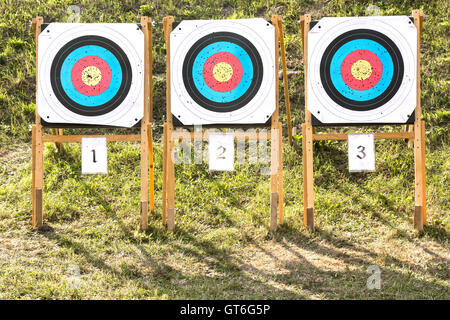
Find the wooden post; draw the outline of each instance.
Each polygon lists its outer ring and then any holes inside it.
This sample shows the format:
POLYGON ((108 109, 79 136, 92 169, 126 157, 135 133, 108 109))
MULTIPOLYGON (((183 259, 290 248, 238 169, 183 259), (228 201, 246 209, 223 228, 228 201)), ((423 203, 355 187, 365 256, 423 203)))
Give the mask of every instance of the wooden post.
POLYGON ((175 220, 175 171, 173 158, 174 146, 173 131, 173 127, 170 123, 167 128, 167 138, 166 136, 168 146, 167 149, 167 184, 166 188, 167 192, 167 227, 169 232, 173 232, 175 225, 174 218, 175 220))
POLYGON ((412 13, 414 19, 414 23, 417 29, 417 94, 415 114, 414 133, 414 146, 415 168, 415 204, 414 225, 417 230, 422 230, 425 223, 426 225, 426 190, 425 167, 425 126, 424 122, 421 118, 421 93, 420 84, 421 80, 420 67, 420 45, 422 26, 424 16, 422 10, 413 10, 412 13))
POLYGON ((31 195, 32 201, 32 226, 36 226, 35 216, 36 218, 36 209, 35 207, 36 203, 35 198, 36 198, 35 194, 36 186, 36 125, 32 125, 32 191, 31 195))
MULTIPOLYGON (((414 131, 414 125, 409 124, 407 125, 406 126, 405 131, 411 133, 415 132, 414 131)), ((414 144, 414 139, 410 139, 406 140, 408 141, 408 148, 412 148, 414 144)))
POLYGON ((141 25, 144 36, 144 51, 145 67, 144 90, 144 114, 141 123, 141 156, 140 161, 141 165, 141 216, 140 229, 145 230, 148 225, 148 211, 149 189, 149 136, 148 132, 149 126, 149 118, 150 112, 149 108, 150 86, 148 75, 150 71, 149 42, 149 26, 151 23, 148 17, 143 16, 141 19, 141 25))
POLYGON ((166 46, 166 123, 164 126, 165 132, 164 137, 165 143, 163 155, 165 159, 163 160, 165 168, 163 170, 165 183, 163 195, 163 218, 167 218, 167 227, 169 232, 174 231, 175 200, 174 195, 175 183, 173 155, 173 148, 174 144, 173 137, 173 123, 171 109, 170 85, 171 81, 170 74, 170 34, 172 30, 172 24, 175 19, 171 16, 163 18, 163 23, 166 46))
MULTIPOLYGON (((280 157, 279 153, 280 149, 279 145, 282 138, 280 129, 281 125, 279 122, 279 79, 276 75, 275 79, 276 97, 276 109, 272 115, 271 128, 271 179, 270 183, 271 187, 270 216, 270 222, 269 227, 272 231, 277 229, 277 225, 280 218, 278 215, 281 212, 278 212, 283 203, 280 204, 281 199, 280 194, 280 175, 280 162, 279 164, 280 157)), ((272 24, 275 28, 275 70, 277 76, 279 69, 279 50, 278 50, 280 35, 278 25, 279 16, 273 14, 272 19, 272 24)))
POLYGON ((279 193, 278 200, 279 207, 278 209, 279 213, 278 220, 279 224, 283 224, 284 222, 284 212, 283 179, 283 159, 282 138, 282 126, 280 121, 278 124, 279 131, 278 138, 278 148, 277 153, 279 158, 278 159, 278 195, 279 193))
POLYGON ((304 209, 304 225, 308 227, 309 229, 314 230, 314 199, 313 176, 313 135, 314 131, 312 125, 311 118, 311 114, 308 110, 307 104, 308 84, 308 33, 310 29, 311 15, 308 14, 301 17, 301 24, 303 44, 304 78, 305 76, 305 122, 302 126, 302 148, 303 170, 304 209))
POLYGON ((308 34, 310 29, 311 15, 309 14, 305 14, 307 15, 302 16, 300 21, 301 21, 302 36, 303 42, 303 60, 304 68, 305 90, 305 123, 310 124, 311 124, 311 113, 308 111, 307 106, 307 94, 308 90, 307 86, 308 72, 308 34))
POLYGON ((150 174, 149 179, 149 188, 150 196, 149 200, 150 210, 152 212, 154 212, 155 208, 154 199, 154 171, 153 150, 153 144, 152 125, 148 123, 147 135, 148 133, 148 148, 149 166, 149 170, 150 174))
MULTIPOLYGON (((32 152, 32 161, 34 162, 32 165, 33 171, 32 176, 33 174, 32 199, 33 206, 32 219, 32 226, 40 228, 43 224, 43 180, 44 176, 43 167, 43 163, 44 143, 42 138, 43 134, 43 129, 41 123, 41 119, 38 113, 38 103, 37 101, 35 110, 36 118, 36 123, 33 127, 32 132, 33 137, 32 138, 32 145, 34 145, 34 149, 32 152)), ((42 25, 44 21, 42 17, 37 17, 32 21, 36 46, 36 96, 38 91, 38 40, 42 25)))
POLYGON ((168 126, 167 122, 165 122, 163 128, 163 173, 162 194, 162 223, 164 224, 166 223, 167 211, 167 168, 168 164, 167 163, 167 145, 168 147, 167 138, 167 126, 168 126))
MULTIPOLYGON (((61 128, 59 129, 55 128, 52 130, 54 135, 63 135, 63 129, 61 128)), ((55 145, 59 152, 60 153, 64 152, 63 151, 63 144, 59 142, 55 142, 55 145)))
POLYGON ((278 160, 279 162, 278 153, 278 144, 280 140, 278 137, 279 133, 279 128, 272 122, 271 137, 271 166, 270 175, 271 173, 270 182, 270 222, 269 227, 272 231, 277 229, 277 213, 279 197, 278 188, 278 160))
POLYGON ((305 224, 309 229, 314 230, 314 191, 313 184, 314 186, 313 171, 313 133, 312 126, 304 123, 304 135, 302 139, 304 139, 304 145, 305 149, 303 151, 304 155, 303 159, 306 161, 303 163, 304 169, 304 174, 303 178, 304 184, 304 220, 305 224))
MULTIPOLYGON (((283 75, 284 93, 286 109, 287 119, 288 136, 290 145, 294 144, 293 143, 292 132, 292 125, 291 114, 289 94, 289 88, 288 84, 287 71, 286 56, 285 51, 284 36, 282 22, 282 17, 277 15, 277 25, 279 32, 279 36, 281 51, 281 55, 283 75)), ((277 48, 278 51, 278 45, 277 48)))
POLYGON ((152 123, 153 121, 153 74, 152 65, 153 61, 152 46, 152 19, 148 17, 148 46, 147 44, 148 60, 149 70, 147 75, 148 79, 149 87, 149 95, 148 102, 149 106, 148 125, 148 130, 147 128, 149 145, 148 144, 149 167, 150 176, 149 180, 150 196, 150 209, 153 213, 154 209, 154 171, 153 148, 152 123))

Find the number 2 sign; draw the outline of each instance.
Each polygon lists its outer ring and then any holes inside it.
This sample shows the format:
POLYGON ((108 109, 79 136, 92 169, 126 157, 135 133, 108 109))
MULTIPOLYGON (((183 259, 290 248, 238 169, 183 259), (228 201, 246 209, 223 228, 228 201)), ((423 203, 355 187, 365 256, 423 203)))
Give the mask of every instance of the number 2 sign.
POLYGON ((107 147, 106 138, 82 138, 81 148, 82 150, 82 174, 92 174, 107 173, 107 147))
POLYGON ((373 134, 348 134, 348 148, 349 170, 351 172, 375 171, 375 155, 374 138, 373 134))
POLYGON ((209 137, 209 170, 224 171, 234 171, 234 135, 230 134, 210 134, 209 137))

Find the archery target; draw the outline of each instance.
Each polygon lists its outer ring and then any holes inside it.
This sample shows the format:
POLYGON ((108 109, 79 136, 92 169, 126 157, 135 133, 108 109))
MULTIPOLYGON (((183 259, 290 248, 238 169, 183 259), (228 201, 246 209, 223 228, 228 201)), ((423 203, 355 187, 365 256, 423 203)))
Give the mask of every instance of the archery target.
POLYGON ((326 18, 321 19, 308 33, 308 110, 323 123, 405 123, 413 112, 416 105, 417 41, 417 30, 409 18, 405 16, 388 17, 326 18))
POLYGON ((51 23, 39 34, 38 53, 38 75, 39 79, 38 102, 38 112, 42 119, 49 123, 56 123, 131 127, 143 117, 144 97, 144 36, 137 24, 85 24, 51 23))
POLYGON ((170 37, 171 95, 171 110, 174 116, 184 125, 209 124, 243 124, 266 123, 275 110, 275 29, 270 23, 263 19, 218 20, 203 20, 181 21, 172 31, 170 37))

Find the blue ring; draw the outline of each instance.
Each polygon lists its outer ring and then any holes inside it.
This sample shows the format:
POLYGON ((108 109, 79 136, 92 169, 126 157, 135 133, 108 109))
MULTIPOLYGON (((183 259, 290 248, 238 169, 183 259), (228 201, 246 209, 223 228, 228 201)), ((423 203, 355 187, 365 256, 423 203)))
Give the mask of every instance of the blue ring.
POLYGON ((61 80, 61 84, 63 89, 70 99, 81 105, 89 107, 93 107, 105 104, 113 98, 117 94, 122 82, 122 70, 119 62, 115 56, 108 50, 100 46, 92 45, 87 45, 78 48, 69 54, 64 61, 62 65, 60 74, 61 80), (102 93, 96 96, 89 96, 82 94, 74 88, 71 78, 71 73, 74 65, 82 58, 87 56, 97 56, 103 59, 110 67, 112 75, 111 82, 106 90, 102 93))
POLYGON ((247 52, 239 46, 230 42, 216 42, 203 48, 196 57, 193 64, 192 71, 193 80, 196 87, 199 92, 208 99, 220 103, 224 103, 234 101, 243 95, 250 87, 253 77, 253 64, 247 52), (205 83, 203 76, 203 68, 205 63, 209 57, 218 52, 227 52, 236 56, 241 63, 243 70, 242 78, 239 84, 233 89, 227 92, 219 92, 212 89, 205 83))
POLYGON ((365 39, 358 39, 347 42, 337 50, 332 59, 330 65, 330 76, 333 84, 337 91, 344 96, 349 99, 357 101, 366 101, 374 99, 383 93, 389 86, 393 77, 394 68, 392 58, 386 49, 381 45, 373 40, 365 39), (343 61, 347 55, 356 50, 367 50, 373 52, 380 59, 383 69, 381 78, 375 86, 366 90, 356 90, 348 86, 344 81, 341 74, 341 66, 343 61))

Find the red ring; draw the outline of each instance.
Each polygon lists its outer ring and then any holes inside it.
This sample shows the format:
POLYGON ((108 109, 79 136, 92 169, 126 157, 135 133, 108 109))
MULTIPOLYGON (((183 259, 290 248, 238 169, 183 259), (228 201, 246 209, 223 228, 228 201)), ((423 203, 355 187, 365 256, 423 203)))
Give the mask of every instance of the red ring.
POLYGON ((76 90, 82 94, 88 96, 95 96, 99 95, 105 91, 109 86, 111 82, 112 77, 112 73, 110 68, 106 61, 101 58, 97 56, 87 56, 78 60, 75 64, 72 69, 71 76, 72 83, 76 90), (95 66, 100 70, 101 74, 101 80, 97 85, 93 86, 86 85, 82 80, 82 71, 89 66, 95 66))
POLYGON ((341 76, 344 81, 350 88, 361 91, 370 89, 376 85, 382 76, 383 68, 382 64, 380 60, 376 54, 370 51, 361 49, 362 50, 356 50, 347 55, 343 61, 341 67, 341 76), (367 79, 363 80, 356 79, 351 72, 351 68, 354 62, 359 60, 365 60, 369 62, 372 68, 372 73, 367 79))
POLYGON ((238 58, 234 55, 228 52, 219 52, 210 56, 205 63, 203 69, 203 77, 206 84, 213 90, 220 92, 228 92, 232 90, 237 87, 242 79, 243 71, 242 65, 238 58), (215 79, 213 75, 213 70, 216 65, 221 62, 225 62, 232 66, 233 71, 233 75, 229 80, 224 82, 220 82, 215 79))

